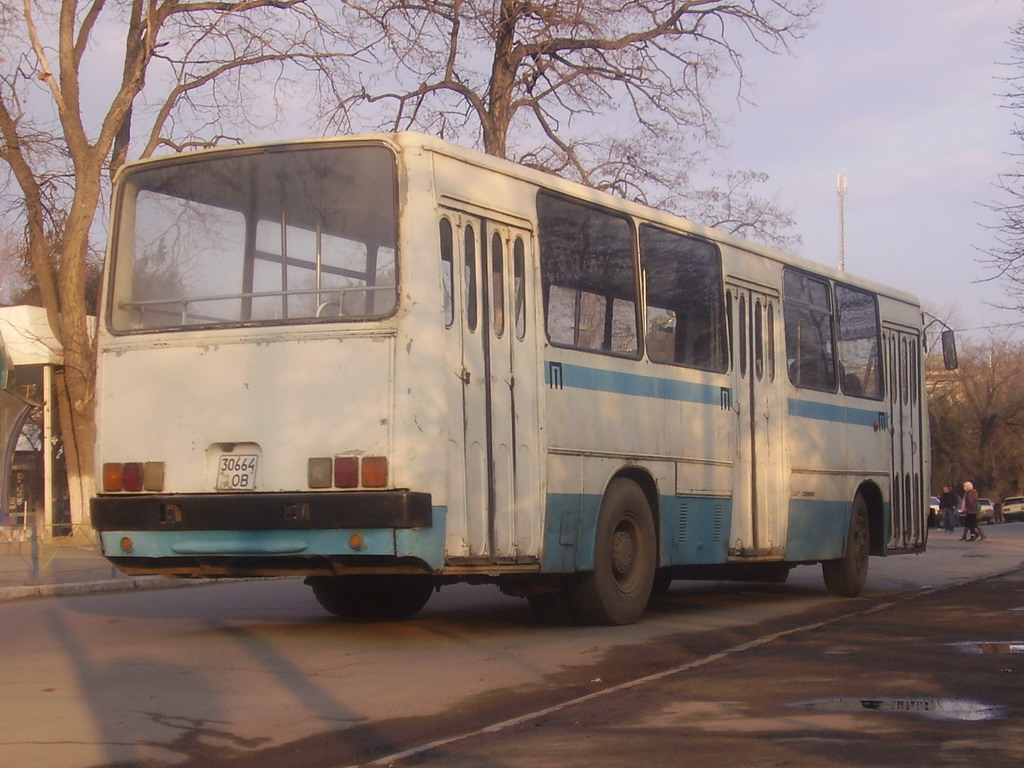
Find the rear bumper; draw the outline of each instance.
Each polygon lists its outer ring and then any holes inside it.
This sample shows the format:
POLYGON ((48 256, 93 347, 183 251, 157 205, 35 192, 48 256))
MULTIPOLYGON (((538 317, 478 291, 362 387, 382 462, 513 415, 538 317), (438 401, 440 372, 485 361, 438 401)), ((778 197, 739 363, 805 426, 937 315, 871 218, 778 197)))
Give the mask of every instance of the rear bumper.
POLYGON ((400 490, 314 493, 204 494, 174 495, 102 496, 91 499, 90 509, 92 526, 99 531, 213 531, 373 529, 429 528, 434 524, 430 494, 400 490))
POLYGON ((358 572, 418 573, 439 571, 444 564, 445 508, 432 508, 430 494, 402 491, 338 493, 228 494, 105 496, 91 500, 92 523, 99 532, 101 551, 118 567, 127 573, 184 576, 224 576, 333 575, 358 572))

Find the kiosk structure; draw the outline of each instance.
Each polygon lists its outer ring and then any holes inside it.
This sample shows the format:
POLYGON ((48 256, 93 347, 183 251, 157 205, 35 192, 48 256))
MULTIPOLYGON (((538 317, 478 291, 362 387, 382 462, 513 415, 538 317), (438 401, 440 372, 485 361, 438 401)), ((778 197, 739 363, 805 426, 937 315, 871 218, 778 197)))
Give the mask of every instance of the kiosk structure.
POLYGON ((54 419, 53 396, 54 370, 63 364, 62 349, 49 327, 44 308, 20 305, 0 308, 0 442, 3 464, 0 473, 0 522, 8 539, 24 539, 30 525, 34 524, 40 537, 49 538, 57 525, 66 524, 73 530, 84 521, 73 519, 64 494, 59 489, 64 486, 55 449, 58 430, 54 419), (40 411, 34 418, 33 408, 40 411))

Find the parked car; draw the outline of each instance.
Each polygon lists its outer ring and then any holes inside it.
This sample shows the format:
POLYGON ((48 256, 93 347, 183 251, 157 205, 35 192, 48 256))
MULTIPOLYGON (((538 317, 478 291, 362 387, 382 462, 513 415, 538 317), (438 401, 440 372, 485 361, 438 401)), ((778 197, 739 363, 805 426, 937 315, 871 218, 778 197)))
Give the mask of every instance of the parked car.
POLYGON ((938 528, 942 526, 942 522, 938 497, 933 496, 929 498, 929 506, 928 525, 929 527, 938 528))
POLYGON ((1004 520, 1008 522, 1014 520, 1024 520, 1024 497, 1009 497, 1003 500, 1002 512, 1004 520))
POLYGON ((979 498, 979 507, 978 522, 980 524, 986 523, 992 525, 995 519, 994 512, 994 506, 990 500, 986 498, 979 498))

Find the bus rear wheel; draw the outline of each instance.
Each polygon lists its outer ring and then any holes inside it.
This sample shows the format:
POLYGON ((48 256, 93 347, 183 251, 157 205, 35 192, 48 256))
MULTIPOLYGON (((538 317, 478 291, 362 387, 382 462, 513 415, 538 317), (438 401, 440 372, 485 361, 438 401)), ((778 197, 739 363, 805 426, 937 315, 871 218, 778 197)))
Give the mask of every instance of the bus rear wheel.
POLYGON ((428 577, 384 574, 380 575, 359 575, 336 577, 308 577, 304 582, 310 586, 317 601, 328 612, 344 618, 373 621, 406 619, 418 613, 428 601, 435 587, 434 581, 428 577))
POLYGON ((597 521, 594 555, 594 570, 567 578, 567 593, 575 613, 582 622, 588 624, 621 625, 636 622, 646 608, 652 589, 657 561, 656 538, 652 513, 646 496, 636 482, 619 477, 609 485, 602 502, 597 521))
POLYGON ((844 554, 839 560, 822 561, 822 570, 826 589, 832 595, 844 597, 855 597, 860 594, 866 582, 870 549, 869 527, 867 505, 862 496, 857 495, 853 504, 844 554))

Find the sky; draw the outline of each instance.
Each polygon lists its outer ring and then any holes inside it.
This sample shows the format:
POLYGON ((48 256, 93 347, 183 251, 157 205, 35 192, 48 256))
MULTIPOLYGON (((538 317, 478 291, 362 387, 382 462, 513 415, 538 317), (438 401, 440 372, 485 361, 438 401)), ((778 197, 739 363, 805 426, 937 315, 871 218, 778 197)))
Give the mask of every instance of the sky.
POLYGON ((714 158, 713 167, 766 171, 771 178, 763 191, 775 194, 780 205, 793 211, 802 244, 794 249, 803 257, 837 266, 840 252, 838 174, 847 178, 844 210, 846 271, 916 294, 928 311, 974 337, 1007 336, 1004 324, 1024 317, 991 306, 1006 302, 1005 289, 982 264, 984 250, 993 246, 998 217, 983 204, 1005 199, 996 188, 999 175, 1017 168, 1010 153, 1024 150, 1011 134, 1015 120, 1001 96, 1011 73, 1010 29, 1024 17, 1023 0, 825 0, 814 29, 792 45, 792 55, 746 54, 744 67, 751 86, 745 93, 756 105, 730 106, 734 114, 724 131, 729 147, 714 158))
MULTIPOLYGON (((1024 17, 1024 0, 825 0, 807 37, 793 42, 791 55, 760 52, 752 43, 745 53, 746 95, 754 104, 736 105, 734 81, 721 83, 721 112, 732 113, 723 133, 729 147, 715 154, 711 163, 717 170, 750 169, 769 173, 769 183, 759 190, 793 212, 802 244, 795 249, 800 256, 835 266, 839 261, 839 205, 836 190, 837 174, 845 174, 845 262, 848 271, 915 294, 928 310, 956 328, 984 337, 991 333, 1006 335, 1005 325, 1024 318, 992 306, 1007 303, 1005 288, 982 263, 984 250, 994 247, 997 216, 983 205, 1005 199, 996 187, 1000 174, 1017 168, 1012 153, 1024 150, 1011 133, 1015 120, 1002 97, 1011 68, 1010 29, 1024 17)), ((1014 336, 1024 338, 1024 326, 1014 336)))

